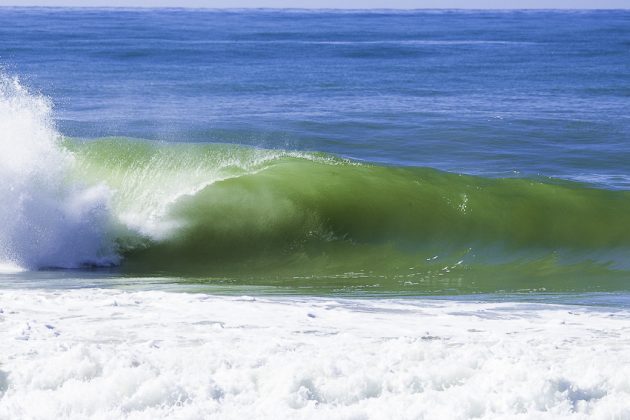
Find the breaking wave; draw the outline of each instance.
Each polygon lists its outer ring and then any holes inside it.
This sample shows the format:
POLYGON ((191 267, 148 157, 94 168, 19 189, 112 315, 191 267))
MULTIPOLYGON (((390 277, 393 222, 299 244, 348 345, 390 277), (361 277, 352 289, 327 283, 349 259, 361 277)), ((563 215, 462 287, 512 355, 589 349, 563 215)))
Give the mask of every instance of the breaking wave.
POLYGON ((46 267, 58 267, 75 268, 87 265, 109 265, 119 263, 110 234, 109 189, 103 184, 87 184, 71 177, 71 171, 75 164, 74 157, 60 145, 61 137, 55 129, 51 116, 51 104, 45 97, 32 94, 22 87, 16 78, 0 77, 0 208, 0 265, 6 268, 36 269, 46 267))
POLYGON ((295 279, 366 277, 403 284, 416 284, 443 277, 475 284, 490 278, 516 277, 543 285, 549 281, 613 278, 626 284, 630 244, 630 192, 597 189, 586 184, 549 179, 495 179, 447 173, 427 168, 380 166, 355 162, 324 154, 266 150, 233 145, 160 142, 119 138, 87 140, 65 139, 54 128, 48 99, 29 93, 14 79, 4 78, 0 84, 0 200, 0 262, 2 267, 31 269, 118 265, 121 271, 137 274, 165 273, 220 277, 295 279))

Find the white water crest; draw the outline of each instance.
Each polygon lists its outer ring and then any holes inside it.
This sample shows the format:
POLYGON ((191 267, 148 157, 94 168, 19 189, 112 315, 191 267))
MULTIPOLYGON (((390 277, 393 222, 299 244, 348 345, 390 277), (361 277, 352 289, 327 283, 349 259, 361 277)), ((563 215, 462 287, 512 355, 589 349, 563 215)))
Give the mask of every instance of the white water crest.
POLYGON ((630 351, 630 311, 617 309, 501 302, 492 303, 409 299, 395 300, 343 300, 332 298, 224 297, 201 294, 148 291, 131 292, 98 289, 50 290, 4 290, 0 299, 0 420, 29 419, 274 419, 550 419, 630 419, 630 351))
POLYGON ((21 85, 17 78, 0 75, 0 265, 7 267, 20 267, 24 269, 35 269, 47 267, 64 268, 75 268, 87 265, 109 265, 118 262, 113 245, 108 236, 110 219, 109 210, 110 191, 103 185, 86 185, 70 178, 74 161, 73 156, 61 147, 62 138, 55 128, 52 118, 52 107, 50 101, 44 96, 31 93, 21 85))

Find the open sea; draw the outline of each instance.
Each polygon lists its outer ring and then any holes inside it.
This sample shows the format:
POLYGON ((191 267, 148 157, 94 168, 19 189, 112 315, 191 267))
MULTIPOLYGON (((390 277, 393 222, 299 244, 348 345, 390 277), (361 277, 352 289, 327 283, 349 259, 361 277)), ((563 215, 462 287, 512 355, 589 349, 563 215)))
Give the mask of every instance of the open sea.
POLYGON ((385 418, 398 411, 398 418, 630 418, 630 96, 630 11, 359 11, 0 8, 0 418, 243 418, 385 418))

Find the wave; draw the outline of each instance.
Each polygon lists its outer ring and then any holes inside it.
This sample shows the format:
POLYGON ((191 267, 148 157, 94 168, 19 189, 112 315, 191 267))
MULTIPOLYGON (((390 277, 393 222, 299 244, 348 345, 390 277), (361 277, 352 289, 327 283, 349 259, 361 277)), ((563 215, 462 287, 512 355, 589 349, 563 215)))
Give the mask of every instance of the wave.
POLYGON ((116 138, 91 141, 66 141, 66 145, 76 158, 76 172, 91 183, 106 183, 113 191, 112 207, 128 234, 118 234, 119 251, 124 258, 122 270, 133 273, 165 273, 220 277, 293 279, 356 278, 390 279, 397 284, 446 279, 481 281, 485 278, 554 279, 627 278, 627 256, 630 245, 630 192, 598 189, 585 184, 559 180, 495 179, 448 173, 426 168, 392 167, 360 163, 324 154, 264 150, 230 145, 202 144, 174 144, 116 138))
POLYGON ((488 178, 442 172, 428 168, 381 166, 338 158, 327 154, 261 149, 223 144, 169 143, 121 138, 83 140, 62 138, 52 124, 50 103, 45 98, 26 92, 16 80, 4 78, 0 86, 0 199, 5 203, 0 209, 0 266, 34 269, 117 265, 122 273, 145 275, 163 274, 261 281, 299 281, 306 285, 315 283, 336 287, 348 279, 372 279, 362 284, 389 288, 449 282, 479 290, 482 283, 491 281, 493 290, 512 281, 533 286, 589 284, 609 280, 623 288, 628 277, 628 252, 630 248, 630 191, 597 189, 587 184, 550 179, 488 178))

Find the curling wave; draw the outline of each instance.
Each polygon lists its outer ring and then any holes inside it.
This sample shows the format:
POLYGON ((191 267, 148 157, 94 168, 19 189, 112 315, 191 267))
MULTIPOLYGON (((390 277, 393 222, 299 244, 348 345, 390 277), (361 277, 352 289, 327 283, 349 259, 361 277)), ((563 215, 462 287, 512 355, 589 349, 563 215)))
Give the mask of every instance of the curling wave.
POLYGON ((543 287, 564 282, 569 287, 607 282, 626 289, 630 243, 630 192, 598 189, 586 184, 548 179, 494 179, 447 173, 427 168, 391 167, 359 163, 324 154, 259 149, 232 145, 158 142, 120 138, 82 140, 62 138, 51 120, 51 105, 46 98, 27 92, 17 80, 4 77, 0 79, 0 245, 0 269, 6 270, 100 266, 118 266, 122 272, 143 275, 162 274, 268 281, 300 281, 304 286, 316 282, 336 287, 346 279, 374 279, 373 285, 387 289, 449 281, 460 289, 486 290, 478 284, 491 281, 488 291, 516 279, 516 283, 543 287))
POLYGON ((112 138, 86 142, 66 142, 77 160, 77 172, 92 183, 104 183, 114 190, 113 205, 119 220, 132 231, 118 237, 123 270, 136 273, 179 273, 189 275, 261 278, 311 278, 368 277, 395 280, 395 284, 424 282, 444 278, 483 282, 486 277, 519 277, 524 281, 563 280, 616 278, 622 282, 627 276, 627 256, 630 249, 630 192, 596 189, 587 185, 557 180, 493 179, 447 173, 425 168, 390 167, 362 164, 325 155, 263 150, 229 145, 185 144, 162 144, 146 141, 112 138))

